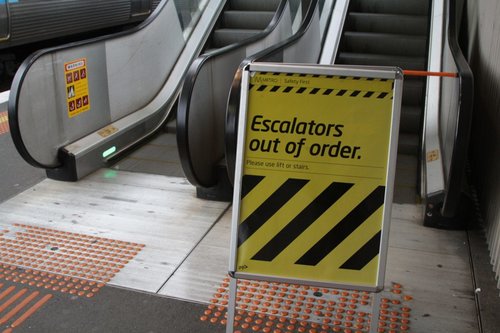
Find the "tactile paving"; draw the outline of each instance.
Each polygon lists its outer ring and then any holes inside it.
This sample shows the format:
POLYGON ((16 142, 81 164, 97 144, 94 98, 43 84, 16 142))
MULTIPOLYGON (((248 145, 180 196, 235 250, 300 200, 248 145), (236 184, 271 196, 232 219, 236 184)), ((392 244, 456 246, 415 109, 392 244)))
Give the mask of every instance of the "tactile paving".
POLYGON ((45 292, 29 290, 28 288, 19 288, 16 286, 4 286, 4 284, 0 282, 0 327, 8 327, 1 333, 9 333, 22 324, 32 315, 48 302, 53 296, 52 294, 45 292))
MULTIPOLYGON (((328 288, 321 288, 284 283, 243 280, 238 280, 238 286, 235 322, 235 333, 248 332, 282 333, 293 332, 323 333, 328 332, 359 333, 369 331, 370 327, 373 297, 370 293, 358 291, 351 291, 328 288)), ((393 282, 389 295, 382 298, 380 307, 378 332, 384 333, 409 332, 412 296, 406 294, 400 284, 393 282)), ((227 313, 229 278, 226 278, 217 290, 208 307, 199 319, 214 324, 226 325, 227 313)))
POLYGON ((66 292, 80 296, 91 297, 108 282, 131 260, 140 252, 145 245, 99 237, 22 224, 15 224, 11 227, 0 229, 0 261, 5 265, 0 265, 0 279, 10 280, 55 291, 66 292))

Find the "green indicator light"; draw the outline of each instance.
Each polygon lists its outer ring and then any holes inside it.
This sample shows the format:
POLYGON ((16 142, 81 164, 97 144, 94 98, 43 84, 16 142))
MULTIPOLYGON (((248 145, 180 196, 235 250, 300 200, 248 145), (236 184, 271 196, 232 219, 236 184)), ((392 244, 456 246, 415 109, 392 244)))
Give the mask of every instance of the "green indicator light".
POLYGON ((105 158, 115 153, 117 149, 116 150, 116 146, 113 146, 102 153, 103 158, 105 158))

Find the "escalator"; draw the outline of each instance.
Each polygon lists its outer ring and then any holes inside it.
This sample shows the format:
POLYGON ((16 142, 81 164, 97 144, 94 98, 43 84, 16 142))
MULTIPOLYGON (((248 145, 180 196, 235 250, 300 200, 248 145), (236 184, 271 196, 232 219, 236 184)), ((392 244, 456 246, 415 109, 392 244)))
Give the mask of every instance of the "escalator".
POLYGON ((189 182, 197 187, 197 197, 215 200, 230 201, 232 197, 232 184, 235 161, 236 120, 239 107, 239 96, 241 69, 251 61, 269 61, 303 63, 317 63, 335 1, 299 0, 301 1, 290 1, 291 8, 293 25, 292 31, 284 30, 271 32, 267 38, 266 47, 257 48, 250 43, 247 48, 247 52, 221 52, 213 58, 200 58, 193 64, 191 72, 186 80, 179 104, 177 124, 179 150, 184 171, 189 182), (222 66, 217 64, 217 59, 229 60, 222 66), (213 91, 205 96, 201 91, 213 91), (231 63, 231 67, 227 69, 227 63, 231 63))
MULTIPOLYGON (((352 0, 350 4, 335 64, 383 66, 397 66, 405 70, 426 70, 429 38, 430 10, 430 0, 416 0, 404 1, 388 0, 380 1, 352 0)), ((425 97, 426 77, 405 77, 403 93, 394 199, 395 203, 417 203, 418 194, 418 168, 420 156, 420 147, 425 97)))
MULTIPOLYGON (((193 71, 198 74, 199 70, 191 68, 199 66, 200 59, 212 58, 221 53, 232 49, 237 53, 244 52, 244 45, 251 43, 259 45, 268 33, 263 31, 279 29, 280 23, 289 29, 289 22, 281 18, 286 15, 287 1, 276 0, 270 1, 255 1, 229 0, 226 4, 203 48, 203 54, 192 64, 187 72, 186 82, 192 82, 193 71)), ((184 178, 185 172, 181 166, 181 160, 177 151, 176 127, 175 120, 179 116, 175 113, 163 129, 141 144, 140 148, 131 150, 125 157, 119 156, 110 161, 113 165, 112 169, 157 174, 184 178)), ((211 83, 221 89, 215 81, 220 80, 222 75, 231 69, 231 62, 225 57, 220 65, 227 70, 215 72, 211 83)), ((209 92, 210 87, 207 85, 203 87, 203 92, 208 96, 213 96, 209 92)), ((192 90, 184 84, 183 90, 192 90)), ((241 58, 237 56, 236 62, 241 58)), ((207 107, 206 103, 203 107, 207 107)))
POLYGON ((125 161, 115 167, 120 169, 177 176, 183 175, 175 155, 175 138, 162 138, 157 136, 171 115, 171 111, 176 104, 182 83, 191 63, 203 50, 220 49, 232 44, 236 49, 241 42, 248 39, 256 41, 259 33, 271 23, 276 24, 285 12, 287 1, 203 0, 165 0, 160 3, 157 9, 145 22, 133 29, 125 32, 39 51, 31 56, 23 63, 14 80, 9 101, 9 121, 13 140, 21 156, 32 165, 46 170, 49 178, 67 181, 76 181, 98 169, 115 163, 125 153, 132 152, 130 161, 125 161), (154 139, 145 157, 142 152, 135 154, 131 151, 149 139, 154 139), (168 149, 167 160, 158 160, 158 156, 164 155, 164 148, 168 149), (165 166, 165 161, 172 166, 160 172, 165 166), (146 165, 148 160, 157 166, 146 165), (152 152, 151 147, 161 149, 152 152))

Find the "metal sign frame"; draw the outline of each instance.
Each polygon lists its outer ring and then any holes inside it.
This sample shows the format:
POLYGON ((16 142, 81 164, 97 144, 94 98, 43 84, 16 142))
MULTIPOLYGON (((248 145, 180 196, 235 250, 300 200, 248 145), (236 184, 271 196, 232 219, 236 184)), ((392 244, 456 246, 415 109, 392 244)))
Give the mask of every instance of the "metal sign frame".
POLYGON ((322 287, 363 290, 373 292, 379 292, 384 289, 384 284, 388 245, 388 241, 395 174, 402 92, 403 73, 399 68, 391 67, 374 67, 302 65, 271 63, 254 63, 249 65, 244 69, 242 77, 240 108, 238 124, 238 136, 235 181, 235 187, 233 201, 232 228, 230 251, 229 273, 231 277, 229 310, 231 310, 228 317, 228 332, 232 327, 235 303, 236 279, 250 279, 301 284, 322 287), (262 274, 246 273, 237 268, 238 253, 238 231, 240 222, 242 185, 244 166, 246 133, 249 102, 250 79, 252 74, 257 72, 264 73, 281 73, 362 78, 369 79, 379 79, 394 80, 392 104, 392 111, 385 179, 386 179, 382 214, 379 259, 376 286, 370 286, 324 281, 313 281, 305 279, 284 276, 269 276, 262 274))

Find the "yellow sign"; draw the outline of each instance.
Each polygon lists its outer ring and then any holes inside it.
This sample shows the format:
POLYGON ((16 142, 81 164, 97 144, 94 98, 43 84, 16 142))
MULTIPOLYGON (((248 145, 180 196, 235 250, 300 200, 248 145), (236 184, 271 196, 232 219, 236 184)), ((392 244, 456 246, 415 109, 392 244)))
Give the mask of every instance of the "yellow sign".
POLYGON ((389 157, 390 137, 393 112, 393 94, 394 80, 386 79, 261 72, 252 72, 249 85, 244 148, 242 164, 241 196, 237 237, 236 271, 246 275, 280 277, 324 283, 377 287, 384 205, 389 157))
POLYGON ((88 81, 87 62, 85 58, 83 58, 70 62, 64 64, 64 68, 66 87, 66 102, 69 119, 79 114, 90 110, 90 103, 88 81))

